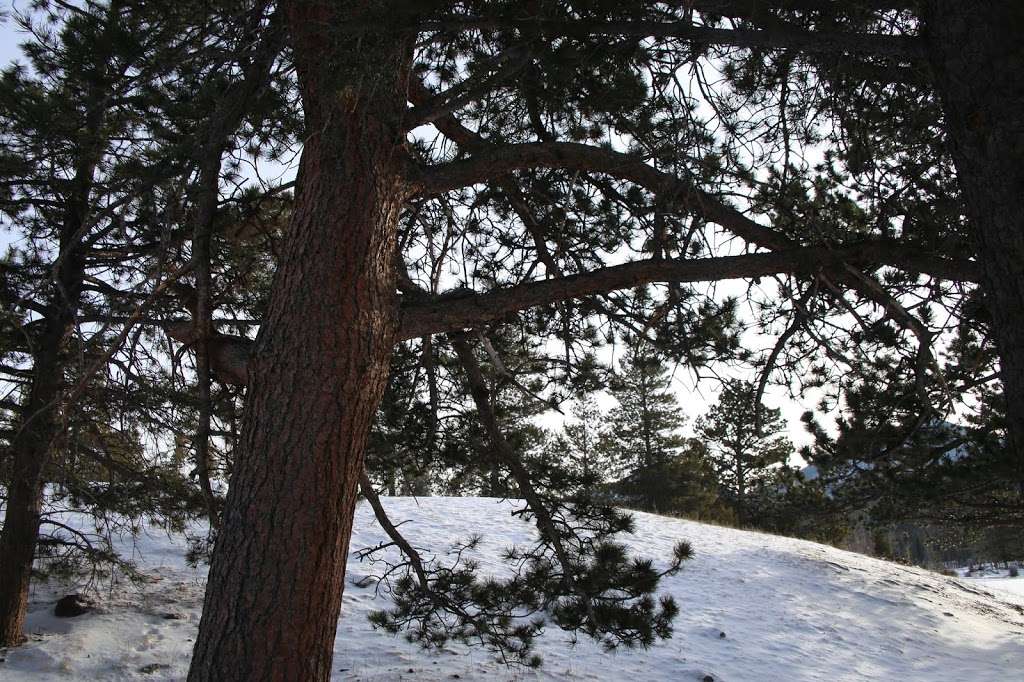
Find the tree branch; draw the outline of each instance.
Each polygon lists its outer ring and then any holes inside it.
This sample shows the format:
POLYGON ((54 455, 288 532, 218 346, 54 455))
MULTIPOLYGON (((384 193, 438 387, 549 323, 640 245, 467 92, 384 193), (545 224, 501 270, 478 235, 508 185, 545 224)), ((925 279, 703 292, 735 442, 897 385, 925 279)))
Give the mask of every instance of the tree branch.
POLYGON ((537 493, 528 471, 503 434, 493 410, 488 389, 479 365, 464 334, 451 335, 452 344, 464 372, 478 414, 488 436, 494 457, 508 468, 530 510, 533 514, 542 539, 550 543, 563 571, 563 579, 568 586, 574 583, 573 568, 575 564, 563 545, 561 536, 549 509, 537 493))
MULTIPOLYGON (((835 0, 676 0, 668 4, 681 5, 699 12, 741 18, 749 18, 759 16, 772 11, 811 11, 830 10, 835 7, 835 0)), ((852 3, 856 8, 872 11, 901 10, 913 8, 915 4, 912 0, 856 0, 852 3)))
MULTIPOLYGON (((639 157, 591 145, 566 142, 516 144, 496 147, 481 148, 469 159, 447 163, 423 170, 419 177, 410 179, 414 191, 421 194, 436 194, 502 177, 515 170, 534 168, 552 168, 601 173, 638 184, 662 198, 666 210, 674 208, 698 213, 707 221, 717 224, 750 244, 777 251, 798 248, 802 245, 771 228, 758 223, 713 195, 695 186, 686 179, 658 170, 639 157)), ((892 245, 901 251, 899 267, 957 281, 978 281, 977 266, 970 261, 947 259, 920 252, 918 248, 892 245)), ((472 132, 458 124, 453 132, 464 138, 472 132)))
POLYGON ((447 90, 427 97, 413 98, 414 106, 406 115, 406 128, 411 129, 421 125, 433 122, 481 98, 524 67, 529 61, 530 52, 528 47, 520 45, 507 50, 496 57, 493 64, 498 68, 484 76, 470 77, 447 90))
POLYGON ((389 537, 405 555, 417 577, 420 588, 425 591, 430 589, 429 580, 420 555, 404 537, 388 516, 365 470, 360 475, 360 490, 371 506, 378 522, 389 537))
MULTIPOLYGON (((836 249, 809 247, 743 255, 681 260, 673 259, 646 260, 601 269, 596 271, 529 283, 481 294, 450 298, 443 297, 403 307, 398 338, 404 340, 426 335, 467 328, 498 319, 527 308, 658 282, 693 282, 756 278, 780 273, 811 274, 821 270, 841 269, 850 264, 879 264, 908 269, 908 261, 916 265, 919 257, 915 250, 887 243, 868 243, 836 249)), ((943 262, 939 270, 959 270, 961 280, 976 281, 978 274, 974 261, 957 262, 937 258, 943 262)))
POLYGON ((762 29, 727 29, 695 24, 688 22, 560 20, 467 17, 448 17, 419 23, 418 28, 422 31, 503 30, 514 29, 542 34, 549 39, 555 36, 584 38, 594 36, 624 36, 640 38, 672 38, 725 46, 746 48, 793 49, 805 52, 849 54, 853 53, 916 60, 924 60, 923 43, 917 37, 894 35, 808 31, 778 27, 762 29))
MULTIPOLYGON (((604 268, 591 272, 532 282, 479 294, 440 296, 427 300, 417 297, 415 301, 403 304, 400 313, 400 328, 395 341, 400 341, 474 327, 528 308, 660 282, 684 283, 756 278, 782 273, 814 275, 824 270, 841 271, 848 266, 883 265, 914 271, 921 257, 915 250, 885 242, 870 242, 841 248, 806 247, 773 252, 697 259, 652 259, 604 268)), ((247 379, 248 357, 254 342, 241 337, 218 335, 210 339, 211 366, 222 382, 244 385, 247 379)), ((978 275, 975 262, 935 258, 936 270, 960 273, 959 281, 977 281, 978 275)), ((168 333, 177 340, 189 344, 190 323, 168 326, 168 333)))

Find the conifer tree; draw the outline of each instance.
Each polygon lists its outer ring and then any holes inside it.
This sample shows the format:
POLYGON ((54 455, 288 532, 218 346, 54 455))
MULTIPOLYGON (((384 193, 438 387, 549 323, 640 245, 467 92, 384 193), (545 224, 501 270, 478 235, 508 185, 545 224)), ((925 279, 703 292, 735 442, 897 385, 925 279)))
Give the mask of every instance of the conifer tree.
MULTIPOLYGON (((541 319, 549 339, 560 335, 570 347, 583 310, 641 329, 654 329, 694 363, 709 362, 714 351, 737 350, 720 324, 727 309, 692 285, 696 281, 777 276, 787 293, 770 302, 776 319, 794 318, 781 336, 778 369, 795 371, 813 348, 826 348, 836 376, 857 369, 848 352, 871 324, 895 328, 895 335, 867 340, 916 356, 921 383, 936 383, 929 325, 908 312, 920 276, 971 283, 980 279, 975 264, 937 238, 922 245, 900 237, 890 220, 857 208, 828 177, 791 188, 808 199, 776 209, 759 168, 768 167, 783 181, 792 176, 784 169, 805 150, 790 142, 814 144, 819 127, 803 124, 794 135, 789 108, 776 105, 774 83, 742 63, 770 65, 785 51, 866 56, 862 71, 898 71, 920 56, 915 23, 888 4, 836 14, 795 11, 802 31, 730 29, 727 25, 790 20, 790 2, 778 7, 714 2, 676 7, 655 3, 541 3, 524 14, 520 6, 484 3, 421 6, 292 0, 283 3, 306 124, 298 200, 247 377, 250 390, 236 470, 227 500, 221 558, 213 557, 208 601, 193 663, 192 678, 270 674, 274 669, 323 678, 329 668, 330 620, 337 613, 344 570, 336 550, 347 542, 365 440, 382 393, 394 343, 439 333, 476 329, 514 317, 541 319), (325 603, 323 620, 311 624, 298 599, 271 589, 266 570, 238 574, 233 565, 267 566, 297 540, 313 549, 287 566, 270 566, 276 575, 323 571, 312 598, 325 603), (411 295, 393 266, 396 254, 448 261, 463 280, 460 291, 428 288, 426 297, 411 295), (738 104, 739 87, 712 94, 711 107, 702 106, 706 83, 680 84, 676 74, 704 71, 693 64, 721 59, 730 81, 753 90, 762 99, 738 104), (624 316, 620 290, 664 281, 648 325, 624 316), (258 525, 259 542, 246 535, 266 510, 296 523, 258 525), (253 641, 270 641, 291 654, 278 659, 250 649, 253 641), (738 256, 719 252, 723 230, 749 250, 738 256), (257 605, 259 623, 229 607, 244 598, 257 605), (278 406, 297 402, 305 400, 301 419, 283 419, 278 406), (322 503, 298 508, 288 502, 298 487, 322 503), (409 140, 406 134, 427 124, 438 134, 429 140, 409 140), (417 248, 432 234, 449 247, 431 252, 417 248), (783 119, 744 118, 750 110, 781 113, 783 119), (317 537, 285 534, 283 528, 317 528, 317 537), (228 668, 221 661, 245 661, 246 669, 228 668), (322 551, 314 547, 325 534, 332 539, 322 551), (749 150, 765 150, 750 165, 749 150)), ((957 299, 964 291, 932 287, 935 299, 957 299)), ((813 93, 818 82, 791 79, 813 93)))
MULTIPOLYGON (((220 23, 221 12, 237 16, 238 5, 181 2, 170 10, 131 0, 82 3, 82 7, 42 2, 19 19, 33 37, 23 47, 29 65, 8 67, 0 84, 0 129, 5 145, 0 171, 5 189, 0 204, 5 223, 21 232, 25 241, 9 253, 5 265, 5 380, 14 383, 18 404, 4 406, 10 428, 0 464, 4 474, 5 518, 0 540, 0 642, 18 643, 32 560, 56 547, 77 547, 76 537, 53 537, 40 510, 65 499, 131 529, 140 515, 153 515, 176 527, 196 512, 196 490, 178 459, 160 449, 168 442, 189 443, 199 453, 210 440, 211 400, 195 400, 176 356, 165 349, 178 307, 196 310, 195 288, 184 285, 190 275, 210 268, 213 257, 185 241, 187 230, 202 221, 208 233, 218 215, 218 192, 201 199, 195 183, 201 139, 216 111, 206 88, 231 86, 216 74, 232 71, 232 57, 244 62, 245 27, 220 23), (207 429, 195 424, 206 411, 207 429)), ((206 455, 191 470, 204 494, 209 517, 217 521, 206 455)), ((221 156, 217 146, 213 182, 219 179, 221 156)), ((247 112, 253 101, 233 100, 247 112)), ((231 278, 224 277, 218 290, 229 289, 231 278)))
POLYGON ((696 423, 696 430, 706 447, 724 497, 735 509, 739 520, 743 522, 754 521, 757 513, 757 502, 753 494, 762 486, 775 480, 778 469, 785 466, 794 449, 786 434, 787 425, 779 409, 765 407, 756 402, 756 391, 753 384, 738 380, 728 380, 724 384, 718 400, 696 423))
POLYGON ((730 522, 735 520, 735 515, 722 496, 714 467, 705 445, 696 438, 687 438, 680 454, 666 466, 655 472, 660 480, 657 487, 663 498, 655 501, 656 507, 669 513, 681 515, 691 519, 718 522, 730 522))
POLYGON ((608 482, 614 470, 613 463, 600 438, 604 423, 604 417, 592 397, 584 396, 573 405, 571 413, 575 421, 564 426, 565 437, 560 447, 566 454, 571 466, 579 472, 581 478, 594 484, 608 482))
MULTIPOLYGON (((146 32, 147 16, 120 2, 108 5, 92 4, 69 15, 56 31, 38 30, 25 48, 30 66, 7 67, 0 82, 0 136, 5 144, 0 168, 4 189, 0 204, 4 220, 25 234, 25 246, 8 254, 4 267, 8 332, 3 373, 15 388, 16 404, 4 406, 10 425, 4 457, 6 503, 0 548, 0 646, 20 643, 32 564, 36 552, 45 484, 53 478, 54 452, 75 452, 66 423, 86 421, 94 405, 76 405, 93 373, 108 371, 102 353, 124 328, 109 324, 115 312, 132 300, 116 287, 136 268, 154 265, 153 258, 139 258, 129 265, 125 263, 152 235, 145 220, 136 220, 141 190, 153 190, 161 175, 139 168, 134 132, 140 112, 132 96, 136 76, 157 77, 146 61, 151 40, 159 40, 161 31, 146 32)), ((137 448, 138 434, 130 427, 119 434, 124 457, 137 448)), ((95 425, 111 436, 111 423, 95 425)))
MULTIPOLYGON (((686 421, 672 388, 666 364, 648 344, 634 340, 620 366, 620 372, 611 378, 608 390, 619 403, 608 414, 596 445, 597 456, 607 460, 617 473, 617 479, 610 488, 629 503, 646 509, 696 518, 720 520, 728 516, 720 503, 716 478, 704 446, 696 440, 684 437, 680 431, 686 421)), ((567 436, 580 444, 569 448, 579 448, 589 440, 582 425, 566 428, 567 436)))
POLYGON ((680 431, 686 419, 671 388, 671 379, 664 361, 649 345, 641 341, 631 340, 617 372, 609 382, 609 391, 619 404, 609 412, 606 435, 608 446, 617 458, 620 469, 627 476, 663 464, 678 454, 685 441, 680 431))

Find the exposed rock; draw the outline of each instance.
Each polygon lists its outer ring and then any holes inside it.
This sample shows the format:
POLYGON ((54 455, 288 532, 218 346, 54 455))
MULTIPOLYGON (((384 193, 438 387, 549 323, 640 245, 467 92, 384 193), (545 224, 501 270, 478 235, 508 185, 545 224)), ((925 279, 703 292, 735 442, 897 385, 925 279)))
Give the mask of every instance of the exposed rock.
POLYGON ((77 594, 71 594, 65 596, 58 600, 55 606, 54 611, 55 616, 65 618, 80 616, 90 611, 94 608, 93 602, 84 596, 77 594))
POLYGON ((171 667, 167 664, 153 663, 140 667, 138 672, 145 674, 151 674, 171 667))

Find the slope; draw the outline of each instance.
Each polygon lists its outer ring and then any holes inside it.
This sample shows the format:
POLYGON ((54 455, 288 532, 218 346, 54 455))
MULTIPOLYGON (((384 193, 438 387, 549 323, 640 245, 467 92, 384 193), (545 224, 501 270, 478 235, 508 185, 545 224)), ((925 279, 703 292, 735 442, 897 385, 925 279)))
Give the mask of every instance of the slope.
MULTIPOLYGON (((680 574, 663 582, 663 589, 675 595, 682 609, 673 639, 644 652, 629 651, 607 654, 587 640, 569 648, 566 633, 548 628, 538 648, 546 664, 538 671, 508 670, 484 652, 455 645, 430 655, 399 638, 373 631, 365 616, 388 603, 365 578, 376 568, 351 558, 343 612, 336 639, 334 677, 339 680, 449 680, 453 679, 624 680, 785 680, 792 682, 826 680, 1005 680, 1024 670, 1024 597, 1002 592, 997 597, 971 581, 949 578, 924 570, 876 560, 814 543, 637 513, 638 533, 627 541, 636 552, 663 561, 680 538, 690 540, 697 554, 680 574)), ((48 584, 34 590, 29 626, 32 642, 0 655, 0 680, 173 680, 185 676, 202 604, 204 571, 185 566, 184 538, 149 528, 123 545, 150 579, 140 586, 116 580, 101 581, 98 609, 72 620, 52 617, 54 599, 76 587, 48 584)), ((513 503, 485 498, 383 498, 393 520, 413 519, 402 528, 415 545, 442 551, 474 532, 484 536, 478 554, 483 570, 502 574, 501 549, 531 538, 530 526, 509 515, 513 503)), ((366 503, 360 503, 352 550, 385 540, 366 503)))

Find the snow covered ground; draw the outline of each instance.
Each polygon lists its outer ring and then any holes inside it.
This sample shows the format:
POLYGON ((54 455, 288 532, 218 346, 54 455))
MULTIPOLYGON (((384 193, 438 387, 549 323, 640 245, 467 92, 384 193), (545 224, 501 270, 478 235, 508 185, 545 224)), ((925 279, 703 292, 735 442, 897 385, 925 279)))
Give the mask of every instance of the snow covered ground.
MULTIPOLYGON (((1003 568, 987 567, 983 570, 971 572, 965 568, 956 570, 960 577, 996 594, 1007 593, 1024 598, 1024 576, 1011 577, 1009 570, 1003 568)), ((1018 573, 1023 572, 1018 568, 1018 573)))
POLYGON ((968 581, 973 583, 984 589, 989 591, 998 596, 1003 595, 1012 595, 1018 597, 1020 601, 1024 601, 1024 577, 1011 578, 1004 576, 996 577, 969 578, 968 581))
MULTIPOLYGON (((949 578, 808 542, 637 513, 638 533, 628 543, 641 554, 665 560, 678 540, 689 539, 697 553, 680 574, 663 582, 663 589, 675 595, 681 607, 674 638, 648 651, 607 654, 585 639, 574 648, 566 647, 567 634, 550 628, 537 647, 546 664, 538 671, 507 670, 485 652, 454 645, 439 654, 428 654, 399 637, 372 630, 365 614, 387 604, 372 588, 354 584, 373 570, 352 558, 335 648, 334 680, 647 680, 698 681, 709 675, 716 681, 963 680, 974 682, 1016 680, 1024 669, 1024 590, 997 590, 997 583, 1024 585, 1013 579, 972 580, 949 578)), ((150 581, 143 585, 103 585, 98 610, 70 620, 52 617, 53 602, 73 587, 52 585, 35 588, 28 627, 32 640, 24 647, 0 653, 0 681, 175 679, 185 676, 202 604, 204 571, 186 567, 183 539, 150 530, 134 541, 132 550, 150 581)), ((530 526, 509 516, 511 503, 479 498, 383 498, 393 520, 416 519, 402 528, 415 545, 443 550, 473 532, 485 535, 479 552, 484 568, 500 574, 499 549, 530 538, 530 526)), ((384 539, 366 503, 359 504, 353 551, 384 539)))

